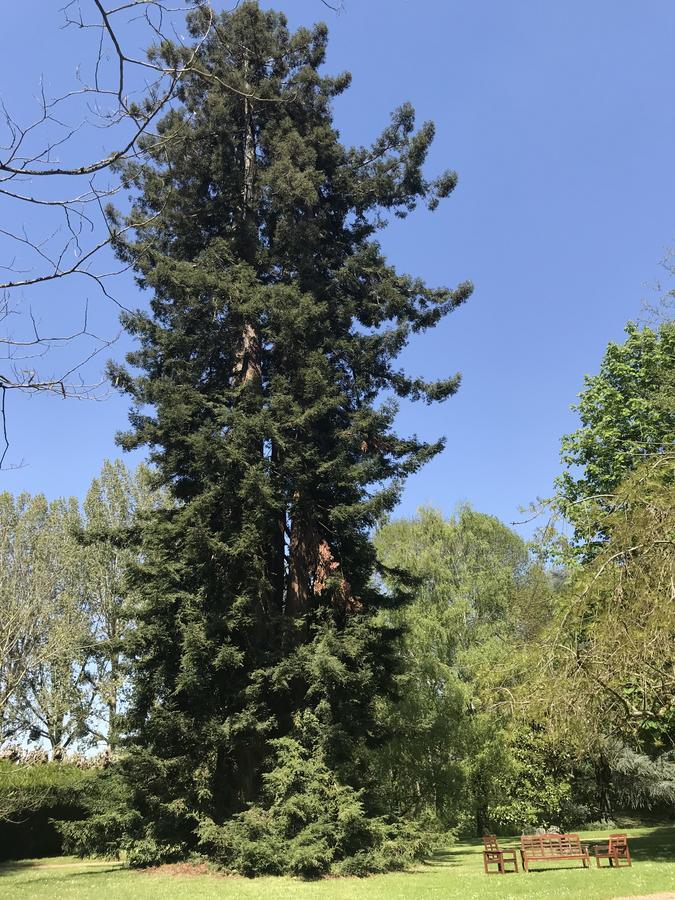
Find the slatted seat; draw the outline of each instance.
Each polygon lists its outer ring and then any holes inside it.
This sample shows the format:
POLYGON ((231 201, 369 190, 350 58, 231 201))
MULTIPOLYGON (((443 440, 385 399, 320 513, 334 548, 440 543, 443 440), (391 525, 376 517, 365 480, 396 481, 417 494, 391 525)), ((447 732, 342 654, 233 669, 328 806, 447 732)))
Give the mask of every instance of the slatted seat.
POLYGON ((483 854, 484 870, 486 874, 505 874, 510 871, 518 872, 517 854, 515 849, 501 848, 495 835, 483 835, 484 850, 483 854))
POLYGON ((595 845, 594 851, 597 867, 601 867, 601 859, 608 859, 610 867, 632 866, 627 835, 615 833, 610 835, 608 845, 601 846, 595 845))
POLYGON ((521 840, 521 857, 524 871, 528 873, 530 862, 535 861, 548 861, 574 859, 580 859, 586 869, 589 864, 589 856, 588 847, 582 846, 578 834, 543 834, 541 835, 522 835, 521 840))

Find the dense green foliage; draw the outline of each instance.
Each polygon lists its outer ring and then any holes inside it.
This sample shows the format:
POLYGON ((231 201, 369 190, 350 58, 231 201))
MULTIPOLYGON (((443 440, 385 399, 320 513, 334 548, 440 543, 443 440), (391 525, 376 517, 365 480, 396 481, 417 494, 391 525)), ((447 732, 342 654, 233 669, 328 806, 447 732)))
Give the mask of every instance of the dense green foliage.
POLYGON ((480 833, 484 828, 527 827, 553 822, 546 784, 539 799, 533 783, 526 812, 515 795, 522 783, 523 756, 508 729, 509 709, 496 703, 503 698, 492 689, 508 665, 515 644, 537 640, 552 607, 555 583, 530 555, 523 540, 496 519, 464 506, 455 517, 447 521, 436 511, 423 508, 415 519, 394 521, 377 532, 376 544, 382 563, 391 571, 384 579, 392 589, 403 589, 408 583, 414 599, 407 607, 384 614, 403 631, 402 648, 405 670, 398 678, 400 698, 386 705, 383 714, 395 738, 373 755, 378 780, 388 786, 388 804, 408 816, 432 815, 444 825, 480 833))
POLYGON ((587 377, 577 407, 582 427, 562 439, 562 461, 568 467, 558 481, 560 505, 566 518, 574 524, 576 536, 586 557, 595 552, 605 533, 602 514, 612 507, 612 496, 625 477, 637 466, 654 455, 673 449, 675 434, 675 325, 667 321, 656 331, 647 327, 640 329, 630 322, 626 327, 627 339, 623 344, 609 343, 598 374, 587 377))
POLYGON ((556 738, 572 744, 579 758, 592 759, 596 785, 596 804, 602 817, 610 817, 615 807, 672 806, 675 771, 675 681, 673 580, 675 576, 673 445, 675 419, 674 394, 675 333, 672 322, 665 322, 657 332, 629 325, 624 345, 609 344, 598 375, 588 378, 578 407, 583 427, 563 439, 563 459, 570 468, 559 480, 558 506, 575 527, 575 541, 562 556, 570 576, 551 622, 535 646, 521 648, 520 675, 526 665, 538 673, 539 683, 520 693, 530 709, 556 738))
POLYGON ((5 751, 0 761, 0 859, 11 859, 49 855, 61 851, 62 838, 52 819, 80 819, 87 806, 87 801, 96 796, 96 783, 101 770, 96 766, 78 761, 50 762, 40 753, 10 753, 5 751))
POLYGON ((220 826, 207 821, 200 830, 200 846, 222 865, 248 875, 263 874, 290 874, 306 877, 325 875, 337 861, 336 872, 346 875, 358 875, 401 868, 430 852, 431 846, 423 831, 409 823, 368 816, 359 791, 338 782, 334 773, 329 769, 318 745, 286 737, 275 741, 276 764, 264 777, 264 808, 252 807, 220 826))
POLYGON ((550 723, 573 732, 580 741, 593 745, 604 738, 618 738, 650 753, 662 753, 675 747, 675 605, 673 601, 675 506, 674 454, 665 452, 636 467, 604 501, 601 520, 606 539, 590 561, 575 571, 555 620, 542 646, 548 677, 557 677, 566 688, 560 696, 544 699, 550 723))
MULTIPOLYGON (((132 218, 149 220, 135 240, 117 239, 118 253, 136 269, 140 285, 152 291, 151 312, 126 315, 123 322, 140 347, 127 358, 133 369, 113 368, 113 381, 135 401, 131 431, 120 439, 126 448, 147 445, 161 481, 170 489, 174 504, 147 517, 143 531, 142 564, 134 568, 133 695, 128 716, 129 752, 123 761, 143 824, 132 836, 159 858, 196 849, 198 836, 239 814, 282 817, 271 829, 301 842, 316 832, 316 845, 306 853, 324 854, 323 818, 290 826, 267 790, 280 739, 288 737, 323 762, 341 796, 358 796, 366 817, 381 813, 374 784, 363 784, 362 749, 383 737, 375 714, 377 699, 389 695, 396 665, 393 627, 378 619, 380 609, 399 601, 372 582, 377 562, 368 531, 396 502, 401 482, 443 447, 394 434, 395 402, 380 399, 382 392, 431 402, 447 399, 458 386, 458 376, 431 383, 404 375, 394 363, 411 335, 431 327, 468 297, 471 287, 433 289, 387 265, 373 236, 389 214, 404 216, 422 202, 432 209, 456 184, 453 172, 429 182, 421 171, 435 130, 429 122, 415 132, 413 109, 403 105, 373 147, 346 148, 332 125, 331 101, 346 89, 350 77, 320 75, 326 49, 326 26, 289 33, 284 17, 247 2, 220 17, 180 89, 181 105, 166 115, 144 146, 145 159, 125 166, 122 177, 135 196, 132 218)), ((329 849, 334 859, 359 852, 358 840, 329 849)), ((196 10, 188 20, 194 34, 201 33, 205 10, 196 10)), ((161 60, 184 51, 166 44, 156 52, 161 60)), ((362 829, 363 850, 373 838, 362 829)))

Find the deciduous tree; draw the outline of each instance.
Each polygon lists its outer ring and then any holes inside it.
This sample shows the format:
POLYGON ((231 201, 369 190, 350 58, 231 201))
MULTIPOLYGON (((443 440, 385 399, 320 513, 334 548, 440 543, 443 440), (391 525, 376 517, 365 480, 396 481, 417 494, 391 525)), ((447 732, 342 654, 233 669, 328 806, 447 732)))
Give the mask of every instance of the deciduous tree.
POLYGON ((606 534, 604 515, 613 511, 615 490, 635 468, 650 457, 672 450, 675 436, 675 324, 664 321, 656 331, 646 326, 641 329, 630 323, 626 326, 627 339, 623 344, 609 343, 597 375, 587 377, 577 407, 582 427, 562 439, 562 459, 568 469, 558 480, 558 501, 565 517, 572 522, 582 555, 587 559, 598 551, 606 534))

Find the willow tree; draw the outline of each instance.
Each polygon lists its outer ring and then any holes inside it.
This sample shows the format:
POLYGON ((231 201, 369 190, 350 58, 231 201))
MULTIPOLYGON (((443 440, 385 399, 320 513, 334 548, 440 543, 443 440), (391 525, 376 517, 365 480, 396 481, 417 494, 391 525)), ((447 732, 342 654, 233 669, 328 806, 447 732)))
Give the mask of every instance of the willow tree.
MULTIPOLYGON (((458 375, 430 383, 397 369, 396 359, 412 335, 427 330, 468 298, 471 285, 434 289, 388 265, 374 236, 390 215, 404 217, 422 203, 433 209, 456 185, 452 171, 430 181, 422 171, 435 128, 428 122, 416 131, 413 108, 403 104, 372 147, 347 147, 340 140, 332 119, 332 100, 348 87, 351 77, 321 75, 328 37, 325 25, 289 32, 284 16, 247 2, 220 16, 180 89, 180 105, 165 116, 145 145, 149 162, 125 165, 123 176, 135 199, 130 219, 152 220, 135 241, 117 240, 118 253, 135 268, 141 286, 151 291, 150 311, 127 315, 123 322, 140 346, 110 376, 133 400, 132 429, 120 439, 128 450, 144 444, 176 503, 151 515, 144 532, 143 563, 135 571, 134 695, 128 720, 132 751, 128 766, 143 824, 143 847, 178 853, 194 845, 196 823, 220 824, 253 803, 270 803, 272 769, 293 757, 320 766, 317 779, 360 790, 358 747, 380 737, 374 711, 377 697, 389 691, 394 658, 392 632, 374 622, 386 598, 373 580, 377 560, 368 534, 378 519, 395 505, 402 480, 441 450, 443 443, 398 436, 393 429, 397 396, 429 402, 446 400, 459 387, 458 375)), ((154 54, 174 66, 183 48, 165 43, 154 54)), ((377 811, 373 791, 354 795, 360 810, 377 811)), ((195 37, 203 32, 202 9, 188 19, 195 37)), ((315 813, 306 812, 290 830, 298 834, 315 813)))

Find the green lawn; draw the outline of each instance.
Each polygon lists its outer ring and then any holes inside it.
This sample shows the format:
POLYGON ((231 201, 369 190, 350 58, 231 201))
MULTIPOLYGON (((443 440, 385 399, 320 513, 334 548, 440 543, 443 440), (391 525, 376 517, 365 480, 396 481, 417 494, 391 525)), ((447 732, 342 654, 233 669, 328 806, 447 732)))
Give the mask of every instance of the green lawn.
MULTIPOLYGON (((629 869, 597 871, 594 862, 590 870, 576 868, 574 863, 553 863, 544 871, 487 877, 482 872, 481 845, 477 842, 456 844, 414 872, 377 876, 366 879, 331 879, 308 883, 285 878, 245 879, 206 874, 186 875, 131 871, 110 864, 86 863, 70 859, 55 859, 6 864, 0 867, 0 897, 21 900, 102 898, 109 900, 169 900, 173 898, 243 900, 333 900, 340 898, 359 900, 411 900, 415 898, 454 900, 531 897, 536 898, 612 898, 675 891, 675 826, 627 829, 635 865, 629 869)), ((582 838, 602 838, 602 832, 584 832, 582 838)), ((517 842, 503 840, 503 846, 515 846, 517 842)))

